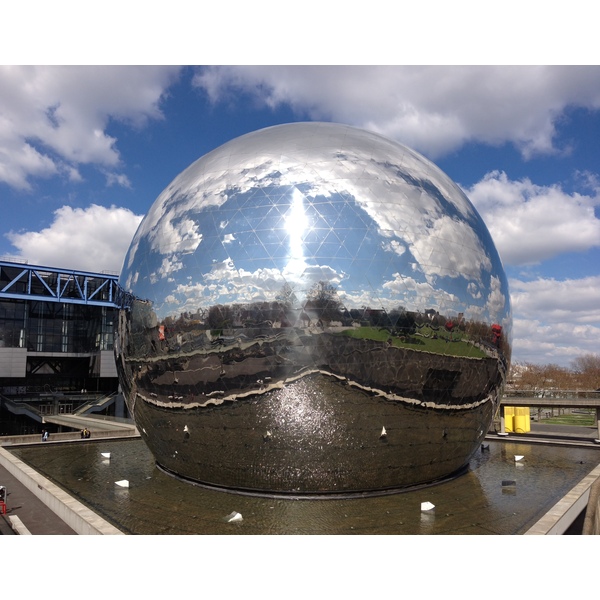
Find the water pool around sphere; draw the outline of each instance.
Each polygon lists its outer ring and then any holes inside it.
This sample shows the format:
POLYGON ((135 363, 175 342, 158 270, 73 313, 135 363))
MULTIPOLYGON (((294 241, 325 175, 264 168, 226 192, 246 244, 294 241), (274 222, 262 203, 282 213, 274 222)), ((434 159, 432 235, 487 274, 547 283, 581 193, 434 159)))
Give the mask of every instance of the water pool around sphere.
POLYGON ((575 448, 489 440, 489 451, 475 453, 465 475, 425 489, 377 497, 327 500, 295 499, 246 496, 194 486, 166 475, 156 467, 154 457, 140 439, 92 441, 13 448, 11 452, 124 532, 135 535, 483 535, 518 535, 526 532, 598 465, 598 448, 575 448), (433 514, 421 513, 420 503, 427 500, 436 506, 433 514), (228 523, 225 518, 234 511, 242 515, 243 521, 228 523), (126 478, 130 483, 130 488, 119 488, 114 482, 126 478), (502 486, 503 480, 512 480, 516 484, 509 488, 502 486), (525 459, 517 464, 513 455, 524 455, 525 459), (111 452, 110 460, 103 459, 101 452, 111 452))
POLYGON ((125 260, 119 283, 132 296, 132 304, 120 311, 116 356, 120 379, 129 408, 146 443, 160 465, 180 476, 211 485, 266 492, 331 493, 399 488, 438 480, 464 468, 478 448, 495 413, 510 360, 511 315, 507 284, 502 265, 484 223, 461 190, 433 164, 406 147, 366 131, 328 123, 299 123, 270 128, 239 137, 197 160, 161 193, 140 225, 125 260))

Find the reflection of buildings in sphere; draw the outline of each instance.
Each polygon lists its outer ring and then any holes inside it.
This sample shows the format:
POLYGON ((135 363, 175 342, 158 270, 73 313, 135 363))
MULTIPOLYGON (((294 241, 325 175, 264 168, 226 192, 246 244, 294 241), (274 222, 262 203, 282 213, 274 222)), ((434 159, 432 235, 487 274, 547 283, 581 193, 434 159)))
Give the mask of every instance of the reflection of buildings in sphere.
POLYGON ((497 254, 482 220, 459 189, 432 164, 406 148, 372 134, 344 126, 312 123, 275 127, 233 140, 194 163, 161 194, 138 229, 125 262, 121 282, 136 299, 121 316, 117 361, 124 390, 143 436, 161 466, 186 478, 229 488, 298 493, 373 490, 402 487, 447 477, 465 466, 485 435, 497 406, 510 357, 510 310, 506 280, 497 254))

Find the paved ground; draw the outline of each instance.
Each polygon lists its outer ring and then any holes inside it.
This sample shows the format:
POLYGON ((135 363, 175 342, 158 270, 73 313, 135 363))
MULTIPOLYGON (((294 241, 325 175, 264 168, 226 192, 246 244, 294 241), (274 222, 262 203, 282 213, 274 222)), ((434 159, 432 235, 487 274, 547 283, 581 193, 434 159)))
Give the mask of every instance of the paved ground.
POLYGON ((598 439, 598 431, 597 427, 572 426, 568 425, 554 425, 542 423, 532 422, 530 432, 523 434, 508 434, 509 439, 526 439, 531 441, 540 440, 550 443, 559 443, 562 441, 569 443, 573 442, 588 445, 597 445, 594 440, 598 439))
POLYGON ((6 514, 0 515, 0 535, 15 535, 8 518, 11 515, 16 515, 32 535, 76 535, 75 531, 71 528, 29 490, 4 468, 0 464, 0 485, 6 486, 8 494, 6 514))

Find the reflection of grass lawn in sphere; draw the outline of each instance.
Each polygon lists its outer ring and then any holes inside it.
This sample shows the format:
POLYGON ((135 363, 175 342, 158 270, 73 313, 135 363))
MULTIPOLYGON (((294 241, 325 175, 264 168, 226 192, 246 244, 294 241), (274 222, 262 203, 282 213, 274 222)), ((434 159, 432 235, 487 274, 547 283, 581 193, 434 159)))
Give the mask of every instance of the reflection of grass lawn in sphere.
POLYGON ((359 327, 357 328, 344 330, 341 334, 357 339, 366 339, 384 342, 391 340, 392 345, 397 347, 429 352, 443 355, 473 357, 474 358, 486 358, 487 356, 484 352, 467 342, 459 338, 457 333, 453 335, 453 340, 450 342, 450 334, 444 334, 436 338, 432 337, 425 337, 421 335, 397 336, 391 335, 389 331, 383 328, 371 327, 359 327))

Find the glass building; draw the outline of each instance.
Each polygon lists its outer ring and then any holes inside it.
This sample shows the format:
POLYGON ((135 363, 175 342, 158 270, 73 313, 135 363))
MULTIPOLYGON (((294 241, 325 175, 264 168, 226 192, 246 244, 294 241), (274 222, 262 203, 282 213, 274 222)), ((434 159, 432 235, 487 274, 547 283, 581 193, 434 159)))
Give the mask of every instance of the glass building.
POLYGON ((43 413, 58 412, 70 413, 94 396, 114 394, 119 390, 113 350, 113 325, 116 315, 117 275, 72 271, 50 267, 35 266, 14 262, 0 261, 0 393, 5 401, 5 409, 11 401, 26 401, 43 413))

